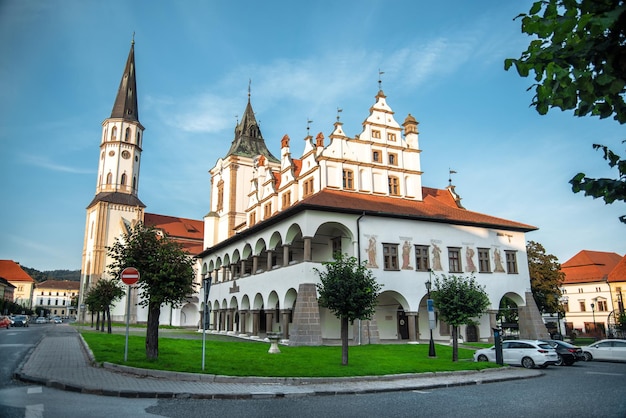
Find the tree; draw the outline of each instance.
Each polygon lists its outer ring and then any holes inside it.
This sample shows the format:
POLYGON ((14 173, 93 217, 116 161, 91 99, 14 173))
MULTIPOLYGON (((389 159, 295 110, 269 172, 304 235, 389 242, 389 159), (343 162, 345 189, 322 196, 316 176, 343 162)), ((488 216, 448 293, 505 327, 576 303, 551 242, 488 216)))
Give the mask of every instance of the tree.
MULTIPOLYGON (((532 70, 536 83, 528 87, 536 89, 531 103, 542 116, 551 108, 558 108, 562 110, 574 110, 574 116, 597 116, 602 119, 611 117, 620 124, 626 123, 626 104, 624 100, 626 88, 626 5, 624 0, 543 0, 534 2, 528 14, 520 14, 522 32, 536 37, 518 59, 505 59, 505 71, 515 66, 520 77, 528 77, 532 70)), ((602 197, 607 205, 616 201, 626 202, 626 161, 603 145, 594 144, 594 149, 602 149, 610 167, 618 167, 617 179, 589 178, 583 173, 579 173, 570 180, 574 193, 584 191, 585 195, 597 198, 602 197)), ((626 216, 621 216, 620 221, 626 223, 626 216)))
POLYGON ((348 324, 353 324, 355 319, 371 319, 374 314, 381 285, 377 283, 370 270, 365 267, 365 262, 359 264, 356 258, 336 253, 332 262, 323 262, 326 271, 315 270, 320 277, 321 283, 317 284, 317 288, 319 295, 318 302, 320 306, 328 308, 332 312, 340 319, 341 325, 342 355, 342 365, 348 365, 348 324))
POLYGON ((432 295, 439 318, 448 324, 452 326, 453 352, 452 362, 458 361, 458 327, 462 325, 477 324, 476 318, 482 315, 490 304, 488 296, 484 289, 484 286, 478 284, 473 275, 467 278, 462 276, 451 275, 449 276, 443 275, 435 278, 435 290, 432 295))
POLYGON ((556 256, 551 254, 547 254, 543 246, 535 241, 528 241, 526 245, 532 294, 539 310, 543 313, 564 313, 563 308, 560 302, 561 294, 561 288, 565 275, 561 270, 561 266, 556 256))
POLYGON ((111 317, 110 312, 111 305, 120 300, 124 294, 117 281, 113 280, 102 279, 97 282, 94 291, 97 296, 103 316, 102 321, 102 332, 104 329, 104 323, 107 322, 107 333, 112 333, 111 317))
POLYGON ((122 270, 127 267, 135 267, 140 273, 140 279, 137 285, 140 291, 139 305, 148 307, 148 316, 146 338, 146 355, 148 359, 158 359, 158 337, 160 310, 163 305, 180 306, 185 299, 194 292, 195 282, 194 260, 184 250, 181 245, 152 227, 139 223, 123 236, 123 240, 117 239, 112 247, 107 247, 107 253, 113 261, 108 267, 109 274, 119 278, 122 270))

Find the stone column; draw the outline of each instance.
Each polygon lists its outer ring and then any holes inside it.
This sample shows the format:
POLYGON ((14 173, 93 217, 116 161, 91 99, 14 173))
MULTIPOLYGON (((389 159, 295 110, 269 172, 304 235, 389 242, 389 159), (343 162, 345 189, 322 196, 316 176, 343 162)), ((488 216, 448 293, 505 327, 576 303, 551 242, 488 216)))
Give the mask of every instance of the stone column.
POLYGON ((239 330, 240 334, 246 334, 246 325, 247 311, 245 310, 240 310, 239 313, 239 330))
POLYGON ((260 319, 260 311, 258 310, 251 310, 252 318, 252 335, 257 336, 259 335, 260 319))
POLYGON ((289 337, 289 322, 291 311, 291 309, 283 309, 282 311, 281 309, 282 318, 281 322, 282 328, 283 339, 288 339, 289 337))
POLYGON ((215 331, 219 331, 219 321, 218 323, 219 313, 217 309, 215 310, 213 310, 213 322, 212 320, 213 326, 213 330, 215 331))
POLYGON ((259 257, 260 256, 256 255, 254 257, 253 255, 252 266, 252 270, 251 274, 254 275, 255 275, 258 269, 258 261, 259 257))
POLYGON ((271 250, 267 250, 267 266, 266 271, 271 271, 272 269, 272 261, 273 251, 271 250))
POLYGON ((290 245, 287 244, 283 246, 283 266, 285 267, 289 265, 289 251, 290 245))
POLYGON ((417 320, 418 316, 417 312, 406 312, 407 319, 408 323, 409 341, 417 342, 417 333, 416 331, 417 329, 417 320))
MULTIPOLYGON (((489 336, 487 341, 490 343, 495 343, 492 330, 493 328, 497 328, 497 315, 499 311, 500 310, 488 310, 489 320, 489 336)), ((480 334, 478 337, 480 341, 480 334)))
POLYGON ((234 320, 235 310, 234 308, 230 308, 228 309, 227 310, 228 319, 227 326, 227 331, 234 331, 234 320))
POLYGON ((265 315, 266 317, 266 333, 274 331, 273 330, 273 312, 275 311, 266 311, 265 315))
POLYGON ((239 276, 242 277, 245 275, 246 271, 246 260, 241 260, 240 267, 240 272, 239 276))
POLYGON ((304 237, 304 257, 303 261, 310 261, 312 260, 311 241, 312 241, 311 237, 304 237))
POLYGON ((226 331, 226 319, 227 313, 226 309, 220 309, 220 331, 226 331))

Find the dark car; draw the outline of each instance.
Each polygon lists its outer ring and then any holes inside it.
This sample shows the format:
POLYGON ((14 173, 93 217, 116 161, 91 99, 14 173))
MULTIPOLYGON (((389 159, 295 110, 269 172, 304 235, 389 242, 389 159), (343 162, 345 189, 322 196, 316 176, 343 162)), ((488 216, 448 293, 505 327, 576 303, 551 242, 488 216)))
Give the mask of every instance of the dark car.
POLYGON ((27 316, 23 315, 15 315, 14 320, 13 327, 28 327, 29 325, 29 320, 27 316))
POLYGON ((578 361, 585 361, 583 350, 578 346, 573 345, 564 341, 558 340, 547 340, 546 342, 550 344, 554 348, 558 355, 558 360, 556 365, 561 366, 565 365, 569 366, 573 364, 578 361))

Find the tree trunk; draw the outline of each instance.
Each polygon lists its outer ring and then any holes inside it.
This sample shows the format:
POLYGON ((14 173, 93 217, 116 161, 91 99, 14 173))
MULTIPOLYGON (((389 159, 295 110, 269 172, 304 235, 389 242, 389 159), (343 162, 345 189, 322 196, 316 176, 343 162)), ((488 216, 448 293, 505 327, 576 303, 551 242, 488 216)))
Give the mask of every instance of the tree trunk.
POLYGON ((146 334, 146 357, 150 360, 154 360, 158 359, 158 333, 159 329, 160 305, 155 303, 150 303, 148 309, 147 331, 146 334))
POLYGON ((98 331, 100 326, 100 311, 97 311, 96 314, 96 325, 95 330, 98 331))
POLYGON ((341 323, 341 330, 342 352, 342 365, 348 365, 348 317, 341 317, 340 321, 341 323))
POLYGON ((107 320, 107 333, 112 335, 111 313, 110 315, 110 306, 106 308, 107 320))
POLYGON ((458 326, 454 325, 452 328, 453 348, 453 352, 452 361, 457 363, 458 359, 458 337, 457 339, 458 331, 458 326))
POLYGON ((100 331, 103 332, 105 331, 105 322, 106 312, 104 309, 102 312, 102 316, 101 327, 100 331))
POLYGON ((92 310, 91 312, 91 328, 95 327, 94 326, 94 314, 92 310))

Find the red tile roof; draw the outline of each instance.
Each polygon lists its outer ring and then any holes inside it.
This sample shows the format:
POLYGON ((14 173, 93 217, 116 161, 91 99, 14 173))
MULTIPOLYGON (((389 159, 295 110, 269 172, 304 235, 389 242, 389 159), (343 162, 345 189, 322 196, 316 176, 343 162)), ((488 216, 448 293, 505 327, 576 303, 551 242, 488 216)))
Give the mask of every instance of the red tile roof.
POLYGON ((147 226, 151 226, 161 230, 175 241, 180 243, 186 251, 192 254, 195 254, 203 250, 204 228, 204 222, 201 220, 197 220, 149 213, 145 213, 144 222, 147 226))
POLYGON ((564 284, 578 283, 599 281, 603 281, 607 279, 609 274, 618 264, 622 258, 619 254, 610 252, 603 252, 586 250, 582 250, 573 257, 561 265, 561 270, 565 275, 564 284))
POLYGON ((303 200, 299 204, 309 205, 336 210, 338 209, 349 212, 366 212, 383 215, 410 218, 434 222, 498 228, 527 232, 538 229, 537 227, 484 214, 467 210, 458 206, 453 197, 448 190, 443 190, 423 187, 423 201, 411 200, 395 197, 367 194, 337 190, 325 189, 303 200))
POLYGON ((620 261, 614 269, 609 273, 608 278, 608 282, 626 282, 626 254, 620 261))
POLYGON ((12 282, 19 281, 32 282, 36 282, 33 278, 21 268, 19 264, 11 260, 0 260, 0 276, 8 281, 12 282))

